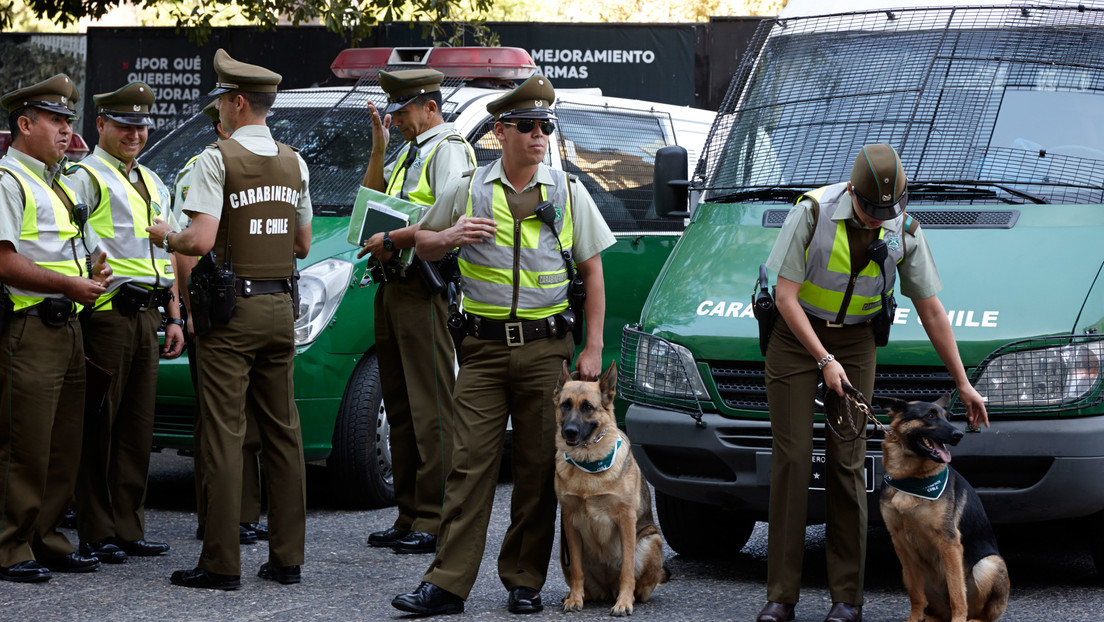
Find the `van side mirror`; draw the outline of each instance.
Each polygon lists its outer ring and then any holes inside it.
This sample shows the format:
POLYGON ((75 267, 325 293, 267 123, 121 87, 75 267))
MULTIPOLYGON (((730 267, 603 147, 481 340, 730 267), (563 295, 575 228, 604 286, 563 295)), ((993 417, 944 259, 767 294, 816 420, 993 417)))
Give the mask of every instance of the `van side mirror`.
POLYGON ((683 146, 665 146, 656 151, 653 179, 654 204, 657 216, 669 218, 685 218, 690 216, 688 201, 689 188, 687 151, 683 146))

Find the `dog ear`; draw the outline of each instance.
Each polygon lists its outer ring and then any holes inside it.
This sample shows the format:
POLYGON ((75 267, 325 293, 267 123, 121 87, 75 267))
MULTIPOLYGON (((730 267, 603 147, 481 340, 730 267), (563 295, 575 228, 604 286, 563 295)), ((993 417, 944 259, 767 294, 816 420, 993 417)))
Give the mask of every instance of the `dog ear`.
POLYGON ((572 379, 571 373, 567 361, 564 361, 562 367, 562 371, 554 391, 554 396, 558 402, 558 397, 564 385, 572 379))
POLYGON ((606 407, 611 407, 616 394, 617 382, 617 374, 614 362, 611 362, 605 373, 601 377, 599 383, 600 391, 602 395, 603 403, 606 407))
POLYGON ((948 409, 951 401, 951 395, 949 392, 945 392, 940 398, 933 403, 941 408, 945 410, 948 409))
POLYGON ((875 396, 870 400, 873 405, 885 408, 891 412, 904 412, 908 406, 907 402, 898 398, 890 397, 881 397, 875 396))

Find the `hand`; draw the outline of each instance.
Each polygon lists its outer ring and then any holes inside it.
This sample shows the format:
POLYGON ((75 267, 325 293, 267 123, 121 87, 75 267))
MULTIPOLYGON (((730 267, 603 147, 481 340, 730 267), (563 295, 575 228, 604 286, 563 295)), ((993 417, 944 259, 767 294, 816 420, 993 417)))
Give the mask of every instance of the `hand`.
POLYGON ((101 252, 92 267, 92 273, 91 278, 105 287, 109 285, 113 280, 113 271, 110 265, 106 263, 106 252, 101 252))
POLYGON ((365 254, 370 254, 381 263, 385 263, 392 258, 393 252, 385 249, 383 245, 383 232, 378 232, 365 241, 361 249, 357 254, 357 258, 362 258, 365 254))
POLYGON ((493 219, 462 216, 455 224, 444 232, 450 247, 461 247, 494 239, 498 225, 493 219))
POLYGON ((95 280, 88 278, 74 276, 68 278, 66 291, 62 292, 70 299, 85 306, 90 306, 94 305, 96 301, 106 290, 105 285, 95 280))
POLYGON ((176 324, 168 323, 165 329, 165 341, 160 356, 165 359, 173 359, 179 357, 184 348, 184 337, 182 327, 176 324))
POLYGON ((602 364, 601 351, 595 348, 584 347, 583 351, 579 355, 576 361, 576 370, 579 375, 579 379, 585 381, 593 381, 598 379, 602 372, 602 364))
POLYGON ((834 391, 841 397, 846 397, 845 393, 842 387, 844 383, 851 384, 841 364, 838 360, 833 360, 824 366, 822 372, 825 380, 825 384, 829 389, 834 391))
POLYGON ((967 411, 966 415, 969 425, 972 430, 978 430, 983 423, 985 427, 990 427, 985 404, 985 400, 976 390, 972 385, 967 384, 959 388, 959 397, 967 407, 967 411))
POLYGON ((373 103, 369 101, 368 104, 372 125, 372 142, 373 150, 382 154, 386 151, 386 146, 390 139, 390 134, 389 130, 391 123, 391 115, 387 114, 381 119, 379 112, 373 103))
POLYGON ((146 231, 149 235, 151 242, 157 247, 162 247, 165 236, 171 231, 170 225, 159 218, 154 218, 154 224, 146 228, 146 231))

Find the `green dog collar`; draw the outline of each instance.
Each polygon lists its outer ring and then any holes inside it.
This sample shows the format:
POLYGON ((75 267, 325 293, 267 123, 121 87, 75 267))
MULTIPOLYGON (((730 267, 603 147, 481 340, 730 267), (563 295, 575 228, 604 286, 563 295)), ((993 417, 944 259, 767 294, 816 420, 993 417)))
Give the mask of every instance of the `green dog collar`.
POLYGON ((566 462, 580 469, 589 473, 598 473, 609 469, 612 465, 618 451, 622 445, 622 439, 618 438, 616 445, 606 457, 597 461, 585 462, 577 462, 573 460, 565 453, 564 458, 566 462))
POLYGON ((887 474, 883 477, 885 484, 907 494, 931 500, 935 500, 939 498, 945 489, 948 481, 949 469, 943 469, 939 474, 925 478, 908 478, 894 479, 887 474))

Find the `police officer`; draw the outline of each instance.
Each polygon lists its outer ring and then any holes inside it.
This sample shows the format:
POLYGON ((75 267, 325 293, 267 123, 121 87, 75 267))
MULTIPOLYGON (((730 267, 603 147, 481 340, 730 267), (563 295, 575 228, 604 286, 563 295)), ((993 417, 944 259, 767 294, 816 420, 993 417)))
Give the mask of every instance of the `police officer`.
POLYGON ((262 441, 262 456, 269 478, 270 518, 270 556, 257 575, 284 584, 299 582, 304 553, 305 525, 305 492, 302 441, 292 382, 294 347, 291 284, 295 257, 304 258, 309 250, 311 208, 306 165, 294 150, 273 140, 264 120, 274 101, 281 76, 264 68, 235 60, 220 48, 213 59, 218 81, 212 95, 217 95, 221 122, 232 137, 206 148, 197 161, 183 211, 193 219, 189 228, 175 233, 163 222, 149 228, 152 238, 163 239, 168 249, 196 257, 213 250, 217 267, 232 269, 237 302, 227 323, 213 325, 209 333, 198 337, 200 406, 207 459, 207 519, 201 556, 196 569, 173 572, 171 582, 179 586, 228 590, 240 587, 239 529, 243 440, 245 435, 247 402, 253 406, 262 441))
MULTIPOLYGON (((246 413, 247 417, 246 436, 243 445, 243 460, 241 509, 239 531, 239 543, 245 545, 268 539, 268 528, 259 522, 262 504, 260 456, 260 439, 252 408, 247 404, 246 413)), ((193 423, 193 456, 197 522, 196 539, 204 539, 207 512, 205 481, 206 471, 206 458, 203 450, 202 427, 202 417, 198 415, 198 402, 193 423)), ((186 162, 175 178, 173 189, 173 217, 179 222, 191 222, 183 213, 183 207, 191 181, 191 173, 200 154, 196 154, 186 162)), ((187 347, 189 369, 194 388, 198 391, 197 365, 198 357, 195 345, 195 337, 190 314, 187 314, 187 347)), ((226 140, 231 136, 222 129, 216 99, 202 109, 202 113, 211 120, 218 140, 226 140)), ((196 263, 196 258, 173 253, 184 283, 196 263)), ((187 287, 181 287, 181 298, 187 306, 187 287)))
MULTIPOLYGON (((447 297, 431 292, 415 266, 404 269, 397 260, 397 251, 415 246, 416 224, 393 231, 375 233, 357 257, 369 253, 383 265, 384 277, 375 297, 375 339, 382 391, 390 426, 390 443, 398 517, 391 528, 369 534, 368 545, 393 548, 396 553, 433 553, 436 547, 444 485, 452 449, 453 392, 455 351, 448 328, 447 297)), ((444 74, 426 68, 378 73, 378 81, 389 97, 384 120, 370 101, 374 145, 363 186, 423 205, 432 205, 437 189, 475 167, 474 152, 453 126, 442 118, 440 85, 444 74), (383 163, 390 125, 399 128, 409 145, 395 162, 385 168, 383 163)))
POLYGON ((543 164, 556 117, 549 109, 556 95, 545 77, 536 74, 486 107, 495 119, 494 132, 502 147, 502 158, 450 183, 420 224, 416 250, 425 259, 435 259, 453 247, 461 247, 460 262, 469 333, 460 346, 460 369, 456 384, 456 429, 437 554, 416 591, 397 596, 391 604, 402 611, 428 615, 460 612, 476 578, 483 553, 508 419, 512 420, 513 491, 510 523, 498 559, 499 577, 509 591, 508 610, 515 614, 542 610, 540 591, 545 581, 554 538, 556 499, 553 485, 555 416, 552 394, 564 364, 574 357, 571 323, 577 320, 568 308, 568 277, 560 248, 571 251, 585 284, 586 343, 576 365, 582 379, 596 379, 600 373, 605 299, 600 252, 615 241, 587 191, 572 178, 543 164), (555 207, 548 226, 533 211, 545 200, 555 207))
POLYGON ((78 473, 86 378, 81 326, 76 318, 81 306, 93 304, 111 281, 111 271, 101 253, 89 271, 85 242, 73 211, 81 202, 64 177, 64 155, 71 139, 78 91, 69 77, 63 74, 1 96, 0 105, 8 113, 13 142, 6 156, 0 160, 0 280, 3 284, 0 309, 0 467, 6 472, 0 484, 0 579, 19 582, 44 582, 55 572, 88 572, 100 568, 98 559, 80 555, 58 528, 73 496, 78 473))
POLYGON ((154 94, 146 83, 133 82, 113 92, 93 95, 99 141, 92 154, 70 170, 71 185, 91 207, 90 226, 115 264, 113 284, 81 318, 86 356, 113 375, 104 400, 93 399, 86 409, 80 475, 77 490, 78 530, 81 554, 109 563, 121 563, 131 556, 156 556, 169 551, 169 544, 146 541, 144 503, 152 442, 158 358, 175 358, 181 353, 184 343, 171 258, 164 249, 153 245, 144 230, 156 216, 171 220, 169 191, 156 173, 136 161, 146 143, 154 94), (157 336, 163 320, 159 307, 166 308, 165 345, 162 350, 157 336))
MULTIPOLYGON (((952 375, 972 426, 989 425, 983 400, 969 382, 959 356, 947 315, 936 294, 942 287, 924 232, 904 211, 907 200, 906 175, 893 147, 878 143, 860 148, 848 181, 824 187, 803 196, 787 218, 766 265, 779 275, 775 295, 781 318, 772 331, 766 356, 766 381, 773 439, 771 495, 769 513, 767 603, 758 616, 758 622, 782 622, 794 619, 794 606, 799 596, 813 440, 813 408, 820 373, 828 389, 844 396, 842 383, 847 382, 869 397, 873 390, 876 359, 875 336, 869 320, 881 311, 881 293, 892 291, 896 275, 901 276, 901 293, 911 299, 935 350, 952 375), (877 239, 883 240, 888 250, 884 276, 878 263, 868 261, 867 246, 877 239)), ((867 507, 864 470, 865 446, 862 438, 847 442, 826 433, 826 492, 828 583, 833 604, 825 622, 861 621, 862 617, 864 566, 866 553, 867 507)))

